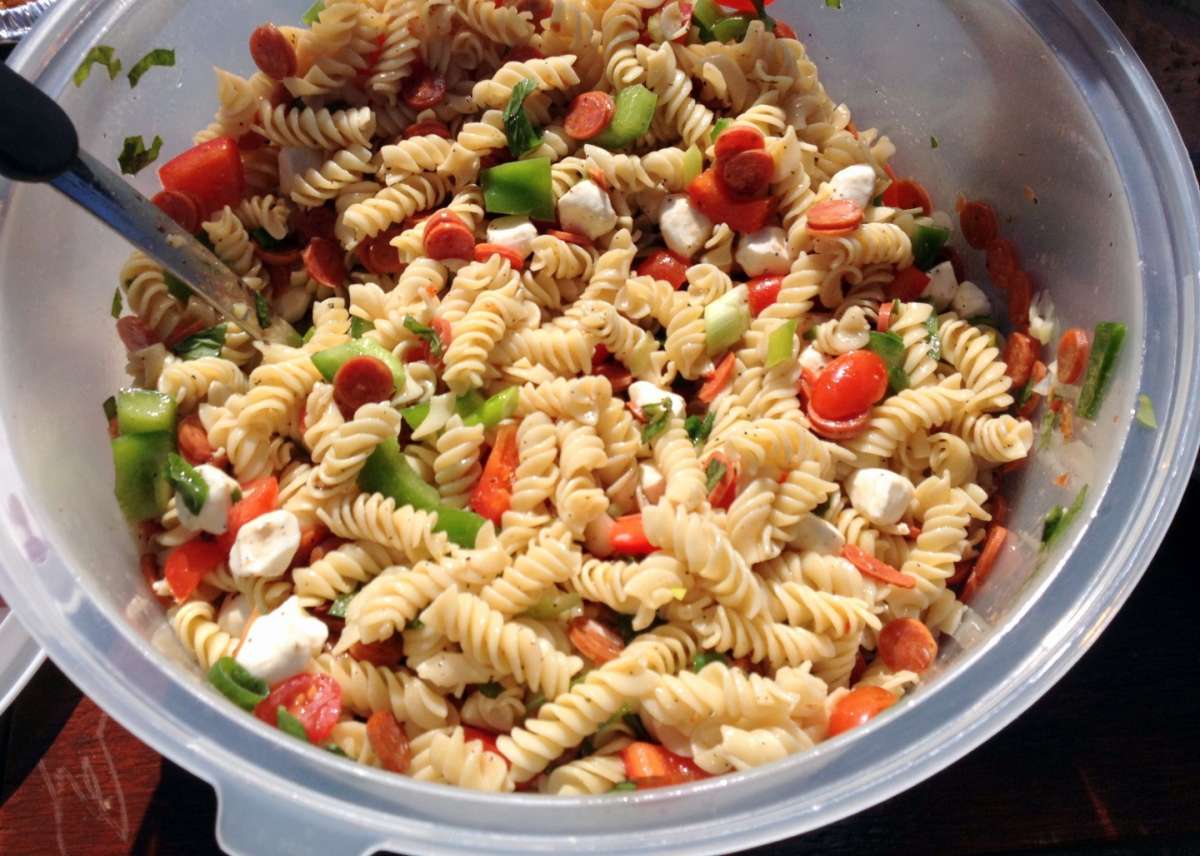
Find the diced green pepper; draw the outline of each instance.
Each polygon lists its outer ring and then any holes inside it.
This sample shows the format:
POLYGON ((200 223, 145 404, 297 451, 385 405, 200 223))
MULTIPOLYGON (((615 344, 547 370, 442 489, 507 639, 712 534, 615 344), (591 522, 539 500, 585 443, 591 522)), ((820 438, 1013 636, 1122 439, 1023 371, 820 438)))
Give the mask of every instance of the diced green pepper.
POLYGON ((138 522, 159 516, 166 510, 171 494, 171 488, 165 473, 167 457, 175 449, 175 434, 165 432, 130 434, 117 437, 111 440, 115 474, 115 492, 118 503, 128 520, 138 522))
POLYGON ((121 434, 137 434, 175 431, 177 403, 171 396, 153 390, 128 388, 120 390, 117 395, 116 400, 118 427, 121 434))
POLYGON ((610 792, 625 792, 636 791, 638 788, 636 783, 632 781, 624 781, 614 784, 610 790, 610 792))
POLYGON ((632 143, 647 132, 653 119, 657 103, 657 95, 640 83, 622 90, 616 95, 614 115, 608 127, 591 142, 610 149, 623 147, 632 143))
POLYGON ((748 15, 738 14, 722 19, 711 26, 710 30, 714 40, 721 43, 740 42, 745 36, 753 17, 748 15))
POLYGON ((559 591, 542 597, 527 609, 523 615, 538 620, 553 620, 559 618, 562 613, 581 605, 582 599, 578 592, 563 592, 559 591))
POLYGON ((697 0, 693 7, 692 14, 692 21, 701 31, 702 39, 711 40, 712 36, 712 27, 724 17, 724 13, 715 0, 697 0))
POLYGON ((555 208, 551 177, 550 160, 547 156, 501 164, 484 170, 482 174, 485 208, 489 213, 527 215, 539 220, 554 220, 555 208))
POLYGON ((421 510, 432 510, 440 503, 440 496, 437 489, 425 482, 406 460, 400 449, 397 438, 391 437, 378 445, 367 459, 357 478, 358 488, 369 493, 379 493, 392 498, 400 505, 410 505, 421 510))
POLYGON ((520 388, 513 385, 493 395, 487 399, 469 415, 464 418, 464 425, 468 426, 481 425, 485 427, 493 427, 513 415, 516 411, 519 401, 520 388))
POLYGON ((929 225, 918 225, 911 242, 915 266, 924 271, 934 266, 937 262, 940 251, 950 237, 950 229, 929 225))
POLYGON ((485 518, 473 512, 444 506, 440 506, 435 509, 438 519, 434 528, 434 532, 445 532, 451 542, 465 549, 474 548, 477 535, 485 522, 485 518))
POLYGON ((343 593, 333 600, 329 609, 328 614, 330 616, 344 619, 349 605, 357 593, 357 589, 355 591, 343 593))
POLYGON ((890 332, 882 333, 871 331, 869 337, 868 350, 872 351, 882 358, 888 369, 889 394, 894 394, 909 387, 909 379, 904 368, 905 354, 905 347, 902 339, 899 335, 890 332))
POLYGON ((1122 347, 1126 332, 1126 326, 1118 322, 1101 322, 1095 327, 1089 360, 1076 410, 1076 414, 1086 419, 1095 419, 1108 388, 1116 361, 1122 347))
POLYGON ((693 144, 685 151, 682 166, 682 176, 684 187, 688 185, 703 171, 703 156, 697 145, 693 144))
POLYGON ((343 344, 312 354, 311 360, 321 373, 325 380, 332 381, 343 364, 353 357, 362 356, 371 356, 384 362, 392 372, 396 390, 404 389, 405 382, 404 367, 398 358, 373 339, 353 339, 343 344))
MULTIPOLYGON (((465 419, 474 413, 484 404, 485 400, 477 390, 471 390, 456 399, 455 406, 456 413, 465 419)), ((409 428, 415 431, 422 425, 430 410, 430 404, 426 402, 402 409, 401 414, 409 428)))
POLYGON ((375 329, 374 322, 355 316, 350 320, 350 334, 353 339, 361 339, 366 332, 375 329))
POLYGON ((225 696, 246 711, 253 711, 257 704, 268 696, 268 686, 265 681, 255 677, 231 657, 226 656, 218 659, 208 673, 208 681, 225 696))

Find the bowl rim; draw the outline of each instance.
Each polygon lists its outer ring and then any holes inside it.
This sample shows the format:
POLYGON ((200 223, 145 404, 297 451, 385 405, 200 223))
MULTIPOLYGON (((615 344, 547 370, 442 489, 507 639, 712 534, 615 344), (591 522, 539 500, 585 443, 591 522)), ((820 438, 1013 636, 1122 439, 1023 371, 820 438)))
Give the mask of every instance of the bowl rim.
MULTIPOLYGON (((229 715, 226 703, 175 668, 116 617, 85 597, 60 597, 70 610, 46 610, 52 596, 38 588, 19 586, 10 562, 0 566, 0 579, 10 603, 58 666, 105 710, 152 747, 211 783, 218 792, 218 841, 232 852, 252 852, 246 817, 270 818, 305 831, 304 843, 332 842, 338 852, 369 852, 377 847, 460 854, 473 850, 528 852, 554 849, 701 852, 734 851, 828 824, 885 799, 941 770, 997 732, 1046 692, 1088 649, 1142 576, 1181 500, 1200 439, 1200 418, 1188 405, 1200 400, 1195 294, 1180 285, 1180 352, 1186 357, 1176 375, 1151 448, 1141 450, 1169 475, 1142 485, 1136 517, 1142 537, 1111 552, 1103 564, 1110 569, 1090 591, 1060 572, 1040 580, 1033 594, 986 643, 960 657, 942 679, 897 705, 898 715, 885 717, 775 765, 682 787, 620 796, 553 798, 537 795, 490 795, 403 780, 364 767, 351 769, 249 717, 229 715), (470 823, 470 811, 491 817, 509 811, 548 816, 591 806, 621 804, 642 823, 652 812, 673 813, 686 824, 612 833, 580 836, 567 830, 502 833, 470 823), (733 787, 744 790, 737 812, 702 819, 680 813, 681 800, 733 787), (780 797, 802 777, 833 766, 852 771, 821 787, 820 799, 804 806, 780 797), (454 803, 464 822, 450 841, 435 815, 422 813, 421 800, 454 803), (105 635, 110 644, 104 652, 70 642, 74 624, 105 635), (960 726, 951 736, 920 727, 931 720, 960 726), (883 758, 880 748, 900 741, 908 750, 883 758)), ((1119 168, 1135 160, 1156 179, 1168 213, 1171 270, 1178 282, 1194 284, 1200 251, 1200 195, 1179 133, 1150 75, 1095 0, 1008 0, 1041 38, 1049 21, 1070 26, 1105 72, 1104 81, 1132 121, 1141 151, 1113 154, 1119 168)), ((96 21, 110 0, 68 0, 57 5, 9 59, 12 66, 35 80, 44 71, 55 46, 96 21)), ((0 428, 0 471, 19 492, 21 482, 4 429, 0 428)), ((0 543, 13 556, 29 557, 6 520, 0 521, 0 543)), ((1098 539, 1094 517, 1060 548, 1066 554, 1088 536, 1098 539)), ((77 575, 52 551, 49 558, 69 580, 77 575)), ((1165 346, 1148 341, 1146 352, 1165 346)))

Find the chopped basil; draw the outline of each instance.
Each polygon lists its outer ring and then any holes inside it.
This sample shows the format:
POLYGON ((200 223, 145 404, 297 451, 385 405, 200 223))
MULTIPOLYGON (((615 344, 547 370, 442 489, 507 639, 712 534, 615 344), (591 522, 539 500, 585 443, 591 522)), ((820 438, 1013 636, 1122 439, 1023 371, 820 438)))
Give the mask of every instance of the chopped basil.
POLYGON ((671 405, 667 402, 658 402, 645 405, 642 409, 645 420, 641 430, 641 438, 643 443, 650 443, 667 429, 672 413, 671 405))
POLYGON ((940 360, 941 350, 941 341, 938 332, 939 329, 937 316, 932 313, 925 323, 927 332, 928 350, 928 354, 929 358, 935 361, 940 360))
POLYGON ((519 157, 542 143, 542 134, 532 124, 523 106, 525 99, 537 89, 536 81, 528 77, 518 82, 513 88, 511 96, 502 114, 508 148, 513 157, 519 157))
POLYGON ((115 396, 109 396, 102 404, 102 408, 106 419, 110 421, 117 418, 117 408, 115 396))
POLYGON ((347 758, 349 757, 345 751, 339 746, 333 743, 329 743, 324 747, 326 751, 343 758, 347 758))
POLYGON ((263 294, 255 291, 254 296, 255 304, 256 318, 260 327, 265 328, 269 326, 271 322, 271 315, 269 303, 263 294))
POLYGON ((701 651, 694 656, 692 661, 691 668, 692 672, 699 672, 705 667, 711 663, 715 662, 726 663, 726 659, 723 654, 713 651, 701 651))
POLYGON ((127 74, 131 88, 136 86, 143 75, 153 67, 159 66, 164 67, 173 67, 175 63, 175 52, 171 49, 158 48, 152 50, 136 62, 127 74))
POLYGON ((694 445, 701 445, 708 439, 715 422, 715 411, 709 411, 702 420, 698 415, 689 415, 684 423, 684 428, 694 445))
POLYGON ((825 6, 829 8, 841 10, 842 8, 842 0, 825 0, 825 6))
POLYGON ((764 0, 751 0, 756 13, 757 18, 763 21, 767 30, 773 32, 775 28, 775 20, 766 13, 764 0))
POLYGON ((353 315, 350 322, 350 334, 353 339, 360 339, 368 331, 375 329, 374 323, 365 319, 353 315))
POLYGON ((310 8, 306 11, 302 17, 302 22, 308 25, 316 23, 321 13, 324 11, 325 7, 323 0, 316 0, 310 8))
POLYGON ((438 334, 433 328, 420 324, 412 315, 404 317, 403 326, 428 344, 431 356, 440 357, 443 352, 443 344, 438 334))
POLYGON ((725 129, 730 125, 732 120, 726 116, 717 120, 714 125, 710 134, 710 140, 715 143, 716 140, 725 129))
POLYGON ((490 699, 495 699, 500 695, 504 688, 499 682, 491 681, 477 686, 477 690, 486 697, 490 699))
POLYGON ((868 349, 881 357, 888 368, 889 393, 894 394, 909 387, 909 379, 904 368, 905 350, 903 339, 893 332, 881 333, 872 330, 869 334, 868 349))
POLYGON ((621 636, 623 640, 626 644, 630 643, 637 635, 637 631, 633 629, 633 615, 618 613, 614 618, 613 622, 617 631, 621 636))
POLYGON ((833 499, 832 495, 814 508, 811 513, 815 516, 823 518, 832 506, 833 499))
POLYGON ((638 788, 636 783, 632 781, 622 781, 612 786, 609 792, 623 792, 636 791, 638 788))
POLYGON ((110 80, 115 78, 120 71, 122 66, 120 59, 115 56, 113 47, 105 45, 98 45, 91 48, 73 74, 72 78, 75 85, 79 88, 90 76, 91 69, 94 64, 99 64, 105 67, 109 74, 110 80))
POLYGON ((539 692, 535 694, 526 701, 525 706, 525 712, 527 717, 534 716, 540 708, 546 701, 545 695, 539 692))
POLYGON ((706 490, 710 494, 716 486, 725 477, 727 470, 727 465, 718 458, 714 457, 708 463, 706 469, 706 490))
POLYGON ((234 504, 241 501, 243 497, 243 494, 240 487, 233 487, 231 490, 231 499, 234 504))
POLYGON ((1044 519, 1041 539, 1042 549, 1046 549, 1066 531, 1082 509, 1088 490, 1086 483, 1079 491, 1070 506, 1064 509, 1061 505, 1054 506, 1047 514, 1044 519))
POLYGON ((346 615, 347 609, 351 601, 357 593, 357 590, 339 595, 332 603, 327 614, 332 617, 345 619, 346 615))
POLYGON ((994 329, 998 329, 1000 325, 998 321, 991 316, 982 315, 980 316, 975 316, 968 319, 968 323, 974 326, 989 327, 994 329))
POLYGON ((287 710, 282 704, 277 707, 276 723, 279 730, 293 737, 305 742, 309 742, 306 730, 302 722, 294 715, 287 710))
POLYGON ((186 303, 192 294, 191 288, 169 271, 164 271, 163 276, 168 291, 174 298, 182 303, 186 303))
POLYGON ((1116 361, 1122 347, 1126 331, 1125 325, 1117 322, 1101 322, 1095 327, 1089 360, 1076 410, 1077 415, 1090 420, 1095 419, 1108 388, 1116 361))
POLYGON ((1152 401, 1147 394, 1143 393, 1138 396, 1137 410, 1135 414, 1137 421, 1145 427, 1153 430, 1157 429, 1158 425, 1152 401))
POLYGON ((251 230, 250 235, 257 244, 265 250, 275 250, 282 242, 276 239, 261 226, 251 230))
POLYGON ((208 497, 209 489, 208 484, 198 470, 176 453, 169 453, 165 470, 167 481, 175 488, 177 498, 193 515, 199 515, 208 497))
POLYGON ((416 618, 414 618, 405 626, 405 630, 419 630, 424 629, 425 626, 423 622, 416 618))
POLYGON ((147 149, 142 136, 138 135, 125 138, 123 147, 118 157, 118 161, 122 174, 134 175, 156 160, 160 152, 163 142, 160 136, 156 135, 149 149, 147 149))
POLYGON ((637 713, 627 713, 621 718, 624 723, 635 735, 637 740, 644 741, 649 741, 652 739, 639 717, 637 713))
POLYGON ((226 324, 222 323, 213 327, 198 332, 183 339, 171 347, 172 351, 182 359, 187 360, 220 356, 222 348, 225 342, 226 324))
POLYGON ((938 138, 935 136, 930 136, 930 144, 932 149, 937 149, 940 145, 938 138))
POLYGON ((114 319, 120 318, 123 307, 122 293, 120 287, 117 287, 114 292, 111 305, 111 314, 114 319))

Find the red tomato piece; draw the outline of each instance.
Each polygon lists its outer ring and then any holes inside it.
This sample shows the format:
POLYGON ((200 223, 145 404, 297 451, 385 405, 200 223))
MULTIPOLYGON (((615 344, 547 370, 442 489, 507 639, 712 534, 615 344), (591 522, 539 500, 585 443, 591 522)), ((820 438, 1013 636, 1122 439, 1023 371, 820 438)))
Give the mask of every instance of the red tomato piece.
POLYGON ((732 380, 736 361, 734 354, 730 352, 721 360, 708 377, 698 393, 699 400, 705 403, 711 403, 715 398, 732 380))
POLYGON ((402 93, 403 100, 410 107, 417 110, 429 109, 438 105, 444 100, 447 89, 445 78, 435 70, 423 68, 417 68, 405 82, 402 93))
POLYGON ((881 196, 883 204, 894 208, 905 209, 913 209, 920 208, 927 216, 932 213, 933 207, 929 194, 921 184, 911 179, 896 180, 886 188, 881 196))
POLYGON ((856 416, 840 420, 828 420, 816 412, 812 404, 812 388, 816 381, 802 376, 801 381, 801 391, 807 401, 806 412, 814 431, 825 439, 836 440, 848 440, 862 433, 870 421, 871 411, 867 410, 856 416))
POLYGON ((719 163, 741 152, 750 150, 765 149, 765 137, 758 129, 747 125, 737 125, 724 130, 717 138, 714 145, 715 160, 719 163))
POLYGON ((631 743, 622 750, 622 758, 625 764, 626 776, 633 781, 645 779, 667 779, 670 774, 669 763, 667 757, 667 750, 656 744, 641 741, 631 743))
POLYGON ((311 556, 314 550, 329 538, 329 532, 321 523, 301 527, 300 542, 292 561, 292 567, 299 567, 307 566, 312 561, 311 556))
POLYGON ((964 238, 973 249, 985 249, 989 243, 999 237, 999 230, 997 218, 994 209, 986 202, 973 201, 965 203, 959 211, 960 225, 964 238))
MULTIPOLYGON (((761 199, 741 201, 732 198, 718 177, 713 167, 699 174, 688 186, 687 192, 699 209, 715 223, 726 223, 737 232, 744 233, 756 231, 764 226, 773 211, 775 201, 773 197, 766 197, 761 199)), ((717 139, 722 139, 728 132, 717 139)))
POLYGON ((1087 332, 1080 328, 1076 327, 1067 330, 1060 339, 1057 351, 1057 369, 1059 381, 1065 384, 1075 384, 1081 379, 1089 359, 1090 347, 1087 332))
POLYGON ((896 696, 881 687, 867 686, 853 689, 839 700, 830 716, 827 732, 827 737, 833 737, 865 723, 896 702, 896 696))
POLYGON ((424 246, 426 255, 430 258, 438 260, 455 259, 473 260, 475 254, 475 239, 471 230, 464 225, 448 222, 442 222, 432 227, 427 226, 424 235, 424 246))
POLYGON ((1030 379, 1040 346, 1033 338, 1024 333, 1014 332, 1007 340, 1004 356, 1013 388, 1022 389, 1030 379))
POLYGON ((888 667, 894 670, 909 670, 919 674, 927 670, 936 658, 938 646, 931 632, 921 621, 911 618, 904 618, 891 621, 882 628, 878 638, 878 652, 888 667))
POLYGON ((482 744, 484 750, 492 753, 504 759, 505 763, 511 767, 509 760, 499 749, 497 743, 497 735, 489 731, 476 727, 467 725, 463 725, 464 737, 467 743, 478 741, 482 744))
POLYGON ((811 207, 807 213, 808 231, 818 237, 838 237, 852 234, 863 223, 864 211, 854 201, 845 199, 827 199, 811 207))
POLYGON ((336 242, 327 238, 312 238, 301 255, 306 269, 310 276, 318 282, 330 288, 339 288, 344 286, 348 277, 342 249, 336 242))
POLYGON ((196 538, 177 547, 168 555, 165 563, 164 576, 177 602, 182 602, 192 595, 205 576, 219 567, 226 557, 226 553, 214 542, 196 538))
POLYGON ((395 391, 395 382, 391 371, 385 363, 376 357, 361 355, 350 358, 337 371, 334 378, 334 399, 346 420, 352 419, 358 408, 368 403, 388 401, 395 391))
POLYGON ((686 281, 686 272, 688 265, 688 260, 671 251, 663 249, 656 249, 640 263, 637 269, 638 275, 649 276, 670 283, 677 291, 686 281))
POLYGON ((519 253, 507 246, 491 243, 481 243, 474 246, 474 260, 479 261, 485 261, 493 255, 500 255, 508 261, 513 270, 522 271, 525 263, 519 253))
POLYGON ((842 549, 842 556, 852 563, 862 573, 900 588, 909 589, 916 587, 916 580, 911 576, 901 572, 890 565, 869 554, 857 545, 847 544, 842 549))
POLYGON ((151 201, 170 218, 186 231, 195 232, 200 226, 200 213, 198 204, 192 196, 184 192, 165 190, 154 195, 151 201))
POLYGON ((447 139, 452 139, 450 131, 446 124, 437 119, 429 119, 414 123, 404 130, 403 135, 404 138, 411 138, 419 136, 437 136, 447 139))
POLYGON ((387 710, 377 710, 368 718, 366 726, 367 736, 372 748, 385 769, 397 773, 407 773, 411 762, 411 748, 406 732, 393 713, 387 710))
POLYGON ((182 455, 191 465, 196 466, 211 462, 214 455, 214 450, 208 440, 206 431, 197 414, 193 413, 180 420, 177 431, 177 442, 182 455))
POLYGON ((216 538, 225 555, 229 552, 241 527, 246 523, 274 509, 278 496, 278 481, 273 477, 267 477, 241 485, 242 499, 231 506, 227 515, 227 531, 216 538))
POLYGON ((1016 248, 1012 241, 1002 238, 996 238, 986 246, 986 270, 995 287, 1002 289, 1008 289, 1008 278, 1019 269, 1020 263, 1016 248))
POLYGON ((982 550, 964 587, 961 598, 964 603, 969 602, 974 596, 993 570, 994 565, 1008 536, 1008 531, 1005 526, 993 522, 982 550))
POLYGON ((1027 330, 1029 323, 1033 289, 1032 281, 1027 272, 1018 269, 1008 277, 1008 309, 1009 319, 1014 328, 1020 330, 1027 330))
POLYGON ((747 284, 749 293, 748 297, 751 314, 756 317, 764 310, 776 302, 783 282, 783 275, 761 275, 750 280, 747 284))
POLYGON ((553 228, 548 228, 547 234, 565 242, 574 244, 585 247, 589 247, 593 246, 592 240, 586 236, 565 230, 553 228))
POLYGON ((334 239, 334 230, 336 222, 336 214, 331 208, 324 206, 319 206, 312 208, 299 208, 293 211, 291 218, 291 224, 293 228, 299 235, 302 242, 306 243, 315 238, 334 239))
POLYGON ((571 642, 581 654, 596 665, 601 665, 616 658, 624 649, 624 641, 616 631, 597 620, 580 615, 569 622, 567 634, 571 642))
POLYGON ((774 33, 777 38, 798 39, 797 35, 793 28, 784 21, 776 20, 775 24, 774 33))
POLYGON ((354 660, 365 661, 377 666, 388 667, 395 667, 404 659, 403 635, 395 634, 385 639, 377 642, 369 643, 357 642, 350 648, 349 653, 354 660))
POLYGON ((266 23, 256 28, 251 34, 249 41, 249 48, 252 59, 263 73, 277 81, 294 75, 297 69, 297 58, 295 49, 292 44, 274 24, 266 23))
POLYGON ((242 199, 245 189, 245 177, 239 149, 235 140, 229 137, 219 137, 188 149, 163 165, 157 172, 164 189, 189 194, 198 204, 202 218, 207 218, 210 214, 226 205, 234 206, 242 199))
POLYGON ((490 453, 479 481, 471 493, 470 502, 472 510, 499 526, 503 513, 511 507, 513 478, 519 462, 516 425, 504 424, 499 428, 495 444, 490 453))
POLYGON ((889 287, 889 294, 893 297, 908 302, 918 299, 930 281, 930 277, 925 272, 914 266, 910 266, 900 270, 894 275, 893 280, 889 287))
POLYGON ((718 173, 730 195, 739 200, 753 199, 764 195, 769 189, 769 185, 775 170, 775 162, 771 155, 763 149, 750 149, 731 156, 718 164, 718 173))
POLYGON ((887 388, 887 366, 879 355, 867 350, 856 350, 840 356, 833 360, 821 371, 813 388, 810 402, 813 409, 829 420, 843 420, 860 415, 885 396, 887 388))
POLYGON ((582 93, 574 98, 571 104, 570 109, 564 122, 564 129, 568 136, 581 141, 589 140, 601 133, 611 120, 615 111, 615 102, 612 96, 605 92, 593 91, 582 93))
POLYGON ((136 315, 126 315, 117 320, 116 325, 117 332, 127 351, 132 353, 150 346, 158 342, 158 338, 152 330, 136 315))
POLYGON ((319 744, 326 740, 339 719, 342 711, 342 693, 339 685, 330 675, 302 673, 285 679, 277 684, 265 699, 257 705, 254 712, 259 719, 273 726, 277 725, 279 707, 283 707, 303 724, 310 743, 319 744))
POLYGON ((619 554, 635 556, 652 554, 657 548, 650 543, 645 533, 641 513, 622 516, 614 521, 609 534, 611 544, 614 552, 619 554))
POLYGON ((723 453, 718 451, 713 453, 705 464, 705 469, 713 461, 717 461, 723 464, 725 468, 720 478, 709 493, 708 499, 711 505, 715 508, 727 509, 736 497, 738 476, 737 468, 733 464, 723 453))

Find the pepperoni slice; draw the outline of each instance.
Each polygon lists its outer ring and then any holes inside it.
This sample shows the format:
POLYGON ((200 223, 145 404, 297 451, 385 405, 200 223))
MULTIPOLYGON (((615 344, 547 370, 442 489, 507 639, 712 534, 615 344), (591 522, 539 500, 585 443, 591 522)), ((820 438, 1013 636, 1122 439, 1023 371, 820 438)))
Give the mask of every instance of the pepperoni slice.
POLYGON ((931 666, 937 655, 938 646, 931 632, 921 621, 911 618, 902 618, 891 621, 882 628, 877 643, 879 654, 888 667, 896 671, 907 670, 920 674, 931 666))
POLYGON ((256 131, 250 130, 236 139, 237 145, 240 152, 248 152, 257 150, 263 148, 268 145, 269 141, 263 136, 256 131))
POLYGON ((297 247, 277 247, 273 249, 266 249, 252 239, 251 243, 254 254, 267 265, 276 266, 291 266, 301 259, 302 251, 297 247))
POLYGON ((434 107, 441 103, 445 98, 447 87, 445 78, 433 69, 418 69, 405 83, 402 95, 404 102, 413 109, 422 110, 434 107))
POLYGON ((294 75, 297 69, 297 58, 295 50, 291 43, 274 24, 267 23, 255 28, 249 39, 249 48, 253 61, 263 73, 277 81, 294 75))
POLYGON ((431 228, 426 228, 424 238, 424 248, 427 256, 434 260, 457 259, 474 259, 475 239, 470 229, 461 223, 443 222, 431 228))
POLYGON ((158 342, 158 338, 152 330, 136 315, 128 315, 118 319, 116 324, 117 332, 128 352, 141 350, 158 342))
POLYGON ((877 331, 883 334, 889 330, 892 320, 892 314, 895 301, 886 301, 880 307, 877 319, 877 331))
POLYGON ((193 413, 183 418, 180 422, 177 431, 178 446, 183 457, 193 466, 197 466, 211 462, 215 451, 207 439, 207 433, 202 424, 198 415, 193 413))
POLYGON ((573 101, 564 123, 564 131, 575 140, 590 140, 599 134, 610 122, 615 111, 615 102, 611 95, 604 92, 592 91, 579 94, 573 101))
POLYGON ((165 190, 156 194, 151 201, 187 232, 194 232, 200 227, 200 212, 198 202, 190 195, 181 191, 165 190))
POLYGON ((870 410, 854 417, 840 420, 827 419, 819 415, 813 408, 810 394, 807 410, 807 415, 814 431, 824 438, 838 441, 850 439, 861 433, 866 427, 870 420, 870 410))
POLYGON ((1001 289, 1007 290, 1009 277, 1020 268, 1020 260, 1015 245, 1010 239, 998 238, 986 244, 986 267, 989 277, 994 285, 1001 289))
POLYGON ((356 255, 361 263, 373 274, 394 274, 402 272, 405 266, 400 258, 399 251, 390 244, 391 240, 401 234, 403 227, 394 225, 384 232, 360 244, 356 249, 356 255))
POLYGON ((839 237, 853 233, 863 222, 863 210, 854 201, 843 199, 830 199, 819 203, 810 208, 807 215, 808 230, 819 237, 839 237))
POLYGON ((574 244, 585 247, 590 247, 594 245, 591 239, 586 236, 560 229, 551 228, 547 230, 547 234, 568 243, 574 244))
POLYGON ((366 730, 369 743, 384 768, 395 773, 404 773, 408 771, 412 755, 410 744, 404 727, 389 710, 378 710, 368 718, 366 730))
POLYGON ((298 233, 304 242, 317 238, 334 238, 334 230, 336 222, 336 213, 329 207, 321 206, 312 208, 301 208, 293 212, 291 219, 292 228, 298 233))
POLYGON ((920 183, 910 179, 896 180, 886 188, 883 194, 882 201, 887 206, 900 209, 911 209, 920 208, 925 215, 930 215, 933 209, 932 202, 927 191, 920 183))
POLYGON ((444 223, 449 223, 461 226, 465 228, 469 228, 467 224, 460 215, 448 209, 440 209, 436 211, 425 220, 425 228, 427 232, 437 226, 444 223))
POLYGON ((311 277, 318 282, 331 288, 338 288, 344 285, 348 277, 341 247, 333 240, 318 237, 311 239, 301 255, 306 269, 311 277))
POLYGON ((1008 277, 1008 283, 1009 319, 1014 328, 1020 331, 1024 331, 1028 329, 1030 318, 1030 311, 1033 289, 1032 281, 1028 273, 1022 270, 1017 270, 1008 277))
POLYGON ((765 139, 762 133, 755 128, 748 126, 737 126, 726 129, 718 136, 714 146, 715 157, 718 162, 722 161, 744 151, 765 148, 765 139))
POLYGON ((959 212, 961 230, 965 240, 973 249, 984 249, 990 242, 998 237, 999 231, 997 217, 993 208, 985 202, 971 201, 964 204, 959 212))
POLYGON ((441 121, 433 119, 414 123, 404 130, 403 135, 404 138, 410 138, 420 136, 430 136, 435 135, 446 139, 450 139, 451 135, 448 127, 441 121))
POLYGON ((348 359, 336 373, 334 379, 334 399, 345 419, 351 419, 356 411, 364 404, 389 400, 393 394, 395 384, 391 370, 380 360, 374 357, 363 355, 348 359))
POLYGON ((510 264, 513 270, 518 271, 523 270, 523 260, 519 253, 507 246, 493 243, 482 243, 475 246, 474 251, 474 260, 481 262, 487 261, 493 255, 503 256, 510 264))
POLYGON ((852 544, 845 544, 842 549, 842 556, 852 563, 862 573, 889 584, 902 588, 911 589, 916 586, 916 578, 901 572, 857 546, 852 544))
POLYGON ((774 158, 764 149, 752 149, 738 153, 719 163, 719 173, 731 196, 743 200, 761 197, 766 193, 775 170, 774 158))

